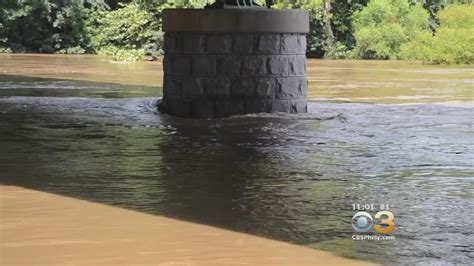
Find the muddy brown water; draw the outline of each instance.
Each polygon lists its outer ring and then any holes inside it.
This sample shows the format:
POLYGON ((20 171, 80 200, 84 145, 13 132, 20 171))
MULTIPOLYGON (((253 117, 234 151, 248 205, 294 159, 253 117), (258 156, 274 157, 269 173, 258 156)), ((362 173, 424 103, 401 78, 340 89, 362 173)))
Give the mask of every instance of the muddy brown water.
POLYGON ((249 115, 217 120, 195 120, 174 118, 157 113, 154 105, 161 92, 161 63, 143 62, 130 64, 112 63, 107 59, 95 56, 0 55, 0 182, 136 210, 253 234, 335 252, 340 255, 389 264, 468 264, 473 259, 472 202, 474 189, 473 122, 473 66, 434 66, 395 61, 308 61, 309 97, 309 113, 298 115, 249 115), (389 204, 396 220, 395 241, 354 241, 351 224, 352 204, 389 204))

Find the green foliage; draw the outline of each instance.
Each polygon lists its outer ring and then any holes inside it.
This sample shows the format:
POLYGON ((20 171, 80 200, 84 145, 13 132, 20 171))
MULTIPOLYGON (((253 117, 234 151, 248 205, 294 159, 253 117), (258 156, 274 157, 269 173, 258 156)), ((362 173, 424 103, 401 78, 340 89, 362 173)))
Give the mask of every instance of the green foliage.
POLYGON ((439 26, 439 23, 438 12, 448 5, 453 4, 472 4, 474 0, 412 0, 412 2, 421 3, 425 9, 429 12, 430 18, 429 22, 430 24, 430 28, 434 33, 439 26))
POLYGON ((350 49, 342 43, 340 42, 335 42, 334 44, 329 46, 329 45, 324 47, 325 51, 325 55, 324 53, 325 58, 332 59, 342 59, 349 58, 353 55, 350 49))
POLYGON ((461 28, 446 28, 442 26, 442 19, 441 22, 441 26, 432 42, 430 52, 424 59, 428 61, 439 64, 441 63, 446 64, 470 64, 474 63, 474 28, 469 29, 461 28))
MULTIPOLYGON (((134 50, 147 48, 147 53, 155 55, 160 53, 162 34, 160 27, 153 15, 145 10, 141 9, 138 4, 133 3, 113 11, 103 11, 97 12, 90 17, 87 24, 87 32, 90 36, 91 46, 94 51, 98 52, 109 47, 119 47, 125 50, 134 50)), ((125 54, 121 52, 119 54, 125 54)))
POLYGON ((62 49, 58 51, 56 51, 56 53, 61 54, 82 54, 86 53, 86 50, 80 46, 76 46, 74 47, 70 47, 62 49))
POLYGON ((350 50, 352 50, 355 46, 355 38, 353 34, 353 22, 352 24, 354 13, 362 10, 367 4, 368 0, 342 0, 340 1, 333 1, 333 8, 331 21, 333 28, 335 39, 350 50))
MULTIPOLYGON (((58 51, 67 52, 70 47, 86 47, 88 42, 84 29, 84 16, 90 11, 105 8, 105 4, 101 1, 83 0, 66 0, 60 1, 44 0, 42 1, 5 1, 0 9, 0 46, 10 47, 13 52, 44 52, 48 53, 58 51)), ((73 51, 80 51, 78 48, 73 51)))
POLYGON ((138 60, 142 58, 143 54, 156 56, 162 54, 163 38, 163 33, 161 30, 161 14, 164 8, 197 8, 202 7, 213 1, 203 0, 188 1, 182 0, 180 1, 161 1, 160 5, 152 1, 135 1, 125 5, 118 2, 116 10, 110 11, 105 10, 91 14, 87 22, 87 32, 90 37, 91 43, 91 48, 95 51, 102 54, 112 55, 114 59, 128 61, 132 59, 138 60))
MULTIPOLYGON (((437 63, 472 63, 474 29, 472 0, 303 0, 275 0, 272 8, 302 8, 310 11, 310 31, 307 37, 307 55, 312 56, 338 59, 343 58, 392 59, 414 59, 437 63)), ((163 33, 161 29, 162 10, 166 8, 202 8, 216 0, 45 0, 38 1, 30 0, 0 0, 0 53, 21 52, 65 53, 69 54, 84 53, 97 53, 109 55, 117 61, 140 60, 145 55, 162 55, 163 33)), ((256 1, 264 6, 266 0, 256 1)))
POLYGON ((116 61, 137 61, 143 59, 143 58, 145 54, 143 50, 139 49, 125 49, 113 46, 107 46, 101 49, 97 52, 101 55, 104 55, 111 56, 112 59, 116 61))
POLYGON ((429 53, 422 58, 433 63, 460 64, 470 64, 474 63, 474 5, 451 5, 439 12, 440 26, 436 34, 432 39, 429 53))
POLYGON ((3 53, 12 53, 12 50, 9 48, 0 47, 0 54, 3 53))
POLYGON ((439 12, 439 27, 434 36, 430 34, 420 35, 415 39, 402 47, 401 58, 406 59, 416 59, 437 64, 470 64, 474 63, 474 5, 450 5, 439 12))
POLYGON ((428 54, 429 54, 433 36, 431 32, 422 32, 417 35, 414 39, 401 45, 399 55, 399 59, 412 60, 420 60, 426 58, 428 54))
POLYGON ((356 57, 371 59, 395 59, 400 58, 401 47, 420 36, 429 32, 429 14, 422 6, 418 4, 410 6, 408 2, 404 0, 373 0, 361 11, 354 14, 354 26, 355 30, 354 34, 357 44, 354 51, 356 57))
POLYGON ((474 28, 474 6, 471 4, 457 4, 453 5, 449 5, 439 13, 439 17, 440 23, 442 27, 451 28, 459 28, 470 29, 474 28))

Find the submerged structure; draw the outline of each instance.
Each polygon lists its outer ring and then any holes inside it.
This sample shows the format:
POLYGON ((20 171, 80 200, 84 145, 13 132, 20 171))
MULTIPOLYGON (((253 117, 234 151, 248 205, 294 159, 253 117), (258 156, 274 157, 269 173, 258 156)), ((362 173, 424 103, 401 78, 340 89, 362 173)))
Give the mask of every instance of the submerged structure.
POLYGON ((309 30, 309 12, 302 10, 278 10, 255 6, 255 3, 244 0, 235 0, 232 4, 220 1, 204 9, 169 9, 163 11, 164 51, 163 67, 164 71, 163 96, 158 108, 164 113, 181 117, 204 118, 217 118, 242 114, 268 112, 302 113, 307 111, 306 95, 307 91, 306 66, 306 34, 309 30))

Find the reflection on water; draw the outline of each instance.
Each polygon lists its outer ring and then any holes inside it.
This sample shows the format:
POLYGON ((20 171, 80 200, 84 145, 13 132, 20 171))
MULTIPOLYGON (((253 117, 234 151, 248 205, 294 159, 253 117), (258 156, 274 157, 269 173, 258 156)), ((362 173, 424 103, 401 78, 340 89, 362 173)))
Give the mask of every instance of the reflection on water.
MULTIPOLYGON (((463 92, 445 92, 445 99, 457 103, 381 104, 343 103, 332 101, 309 102, 309 113, 298 115, 250 115, 218 120, 195 120, 174 118, 156 113, 154 105, 159 88, 113 84, 123 82, 119 79, 105 83, 50 79, 34 79, 16 76, 0 75, 0 181, 156 214, 165 215, 316 247, 348 256, 388 263, 419 263, 430 264, 436 262, 467 264, 472 260, 473 237, 470 222, 474 217, 471 209, 474 186, 472 104, 463 101, 470 100, 467 79, 455 71, 451 86, 463 92), (386 203, 392 206, 397 225, 394 241, 369 242, 353 241, 350 223, 353 203, 386 203)), ((310 80, 313 75, 318 78, 310 84, 311 88, 352 82, 353 90, 346 88, 336 93, 335 98, 356 99, 364 92, 362 77, 345 76, 345 80, 329 82, 333 75, 313 67, 309 62, 310 80)), ((383 62, 376 68, 366 61, 350 67, 344 62, 330 62, 333 66, 383 76, 383 62)), ((430 71, 449 72, 449 68, 430 66, 430 71)), ((424 72, 412 75, 425 80, 424 72)), ((412 92, 421 83, 413 82, 412 92)), ((387 68, 393 68, 393 63, 387 62, 387 68)), ((418 67, 409 64, 402 69, 418 67)))

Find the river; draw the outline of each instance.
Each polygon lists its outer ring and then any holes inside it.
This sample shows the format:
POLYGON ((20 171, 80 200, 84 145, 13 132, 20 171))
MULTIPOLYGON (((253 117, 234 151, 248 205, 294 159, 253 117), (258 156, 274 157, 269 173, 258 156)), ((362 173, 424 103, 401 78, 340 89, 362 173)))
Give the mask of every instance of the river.
POLYGON ((472 207, 474 187, 473 66, 435 66, 399 61, 346 61, 308 60, 309 98, 308 113, 295 115, 271 114, 246 115, 214 120, 192 120, 160 115, 154 106, 161 93, 162 71, 160 62, 115 63, 99 56, 32 55, 0 55, 0 183, 25 187, 106 204, 257 235, 330 251, 340 255, 388 264, 469 264, 473 259, 474 238, 471 222, 474 218, 472 207), (377 241, 356 241, 352 239, 351 217, 355 212, 352 204, 388 204, 395 217, 395 240, 377 241))

